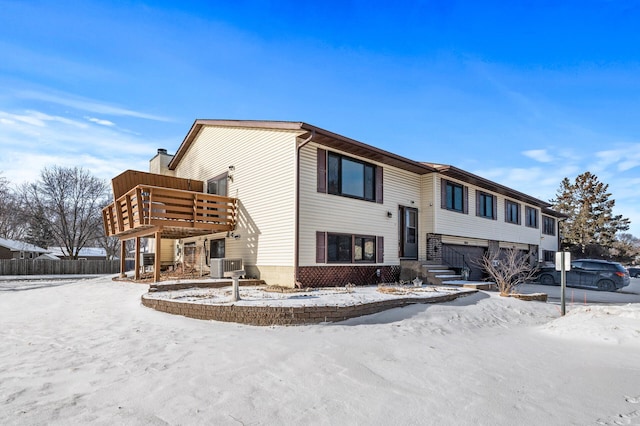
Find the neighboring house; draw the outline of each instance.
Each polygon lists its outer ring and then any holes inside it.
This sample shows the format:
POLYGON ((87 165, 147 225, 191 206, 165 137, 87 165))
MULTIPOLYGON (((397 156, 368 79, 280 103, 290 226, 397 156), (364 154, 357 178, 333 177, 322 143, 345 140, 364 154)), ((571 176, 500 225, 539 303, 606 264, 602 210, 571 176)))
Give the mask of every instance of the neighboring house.
MULTIPOLYGON (((107 260, 107 255, 105 248, 94 247, 84 247, 79 250, 78 259, 81 260, 107 260)), ((67 260, 73 258, 68 255, 66 250, 61 247, 49 247, 48 249, 50 253, 60 259, 67 260)))
POLYGON ((51 252, 48 250, 25 242, 0 238, 0 259, 35 259, 42 255, 51 252))
POLYGON ((206 120, 196 120, 174 156, 161 149, 150 163, 150 173, 128 171, 113 179, 115 203, 103 211, 106 235, 118 235, 121 240, 151 236, 168 239, 176 245, 168 250, 157 243, 156 250, 171 256, 186 255, 185 247, 205 245, 208 257, 241 258, 247 274, 263 279, 269 284, 292 286, 298 281, 305 286, 357 284, 394 281, 399 278, 401 266, 414 269, 417 262, 447 263, 455 267, 469 266, 472 279, 481 277, 481 269, 472 262, 487 252, 515 246, 529 254, 533 262, 549 261, 558 248, 558 222, 563 216, 551 209, 548 203, 452 166, 417 162, 302 122, 206 120), (180 205, 174 205, 175 194, 190 194, 180 205))

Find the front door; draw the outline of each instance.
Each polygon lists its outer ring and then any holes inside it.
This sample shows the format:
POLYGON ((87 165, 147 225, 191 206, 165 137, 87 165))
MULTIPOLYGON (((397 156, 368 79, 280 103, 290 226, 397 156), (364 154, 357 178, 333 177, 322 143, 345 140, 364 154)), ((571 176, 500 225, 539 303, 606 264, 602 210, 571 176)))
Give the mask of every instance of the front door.
POLYGON ((414 208, 400 206, 399 211, 399 227, 400 257, 408 259, 417 259, 418 255, 418 210, 414 208))

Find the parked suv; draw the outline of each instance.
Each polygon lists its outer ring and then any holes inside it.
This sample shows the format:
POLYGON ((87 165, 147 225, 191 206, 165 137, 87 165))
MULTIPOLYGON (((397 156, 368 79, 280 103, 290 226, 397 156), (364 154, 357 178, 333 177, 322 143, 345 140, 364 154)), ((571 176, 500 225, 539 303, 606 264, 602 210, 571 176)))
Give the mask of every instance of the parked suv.
MULTIPOLYGON (((571 262, 571 270, 566 272, 566 286, 590 288, 605 291, 615 291, 629 285, 630 281, 630 274, 622 265, 616 262, 589 259, 577 260, 571 262)), ((547 285, 560 285, 561 281, 560 275, 561 271, 556 271, 554 267, 546 267, 541 269, 539 276, 539 283, 547 285)))
POLYGON ((640 267, 629 267, 628 270, 630 277, 636 277, 636 278, 640 277, 640 267))

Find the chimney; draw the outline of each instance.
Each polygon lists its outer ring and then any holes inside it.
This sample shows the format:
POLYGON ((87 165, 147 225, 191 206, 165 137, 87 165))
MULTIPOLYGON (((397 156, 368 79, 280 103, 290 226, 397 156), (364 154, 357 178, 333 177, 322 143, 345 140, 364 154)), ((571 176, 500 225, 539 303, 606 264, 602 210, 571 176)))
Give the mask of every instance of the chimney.
POLYGON ((173 175, 173 171, 168 170, 168 165, 173 158, 173 155, 169 155, 166 149, 162 148, 157 148, 157 154, 150 160, 149 169, 150 173, 165 175, 173 175))

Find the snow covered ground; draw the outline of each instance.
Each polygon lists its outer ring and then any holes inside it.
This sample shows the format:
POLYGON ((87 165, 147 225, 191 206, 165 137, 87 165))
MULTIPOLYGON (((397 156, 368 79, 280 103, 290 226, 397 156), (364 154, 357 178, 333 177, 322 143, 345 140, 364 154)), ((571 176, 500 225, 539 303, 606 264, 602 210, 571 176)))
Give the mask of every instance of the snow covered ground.
POLYGON ((568 305, 568 316, 560 317, 557 303, 526 302, 482 292, 445 304, 409 306, 335 324, 287 327, 260 327, 196 320, 162 313, 140 306, 140 297, 148 286, 115 281, 105 277, 56 281, 39 280, 38 284, 0 282, 0 425, 45 424, 154 424, 238 425, 308 424, 545 425, 592 425, 640 424, 640 305, 568 305))

